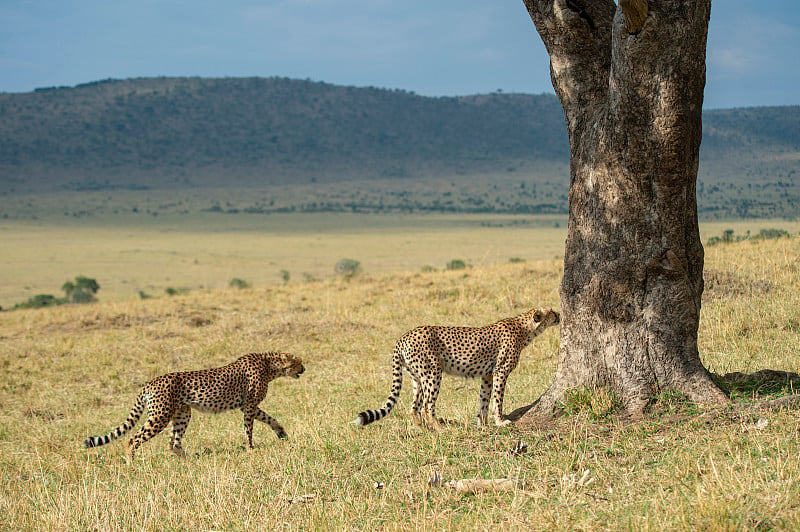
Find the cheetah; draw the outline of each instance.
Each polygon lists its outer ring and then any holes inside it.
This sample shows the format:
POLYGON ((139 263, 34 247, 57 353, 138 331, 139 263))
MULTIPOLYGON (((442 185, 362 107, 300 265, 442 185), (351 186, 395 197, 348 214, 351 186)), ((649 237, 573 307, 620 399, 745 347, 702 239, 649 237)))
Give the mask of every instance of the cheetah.
POLYGON ((380 410, 367 410, 360 413, 353 423, 363 426, 387 416, 398 401, 402 385, 403 371, 404 366, 413 379, 413 398, 412 415, 418 424, 434 427, 445 422, 435 417, 435 405, 439 392, 443 372, 458 376, 482 379, 478 406, 477 419, 478 426, 487 425, 490 394, 494 401, 493 418, 495 425, 504 426, 512 422, 503 418, 502 411, 506 381, 509 375, 518 365, 521 351, 537 336, 550 326, 558 324, 560 320, 559 313, 548 307, 534 309, 515 317, 511 317, 483 327, 421 326, 408 331, 396 343, 392 359, 392 385, 390 395, 385 405, 380 410))
POLYGON ((244 415, 245 446, 253 449, 252 435, 254 419, 269 425, 280 439, 285 439, 287 435, 283 427, 258 406, 266 396, 269 382, 279 377, 287 376, 297 379, 305 370, 301 360, 290 353, 248 353, 227 366, 196 371, 171 373, 157 377, 142 388, 125 422, 105 435, 87 437, 82 444, 88 449, 106 444, 130 431, 146 409, 148 413, 147 419, 139 431, 128 442, 128 453, 132 460, 140 445, 157 435, 172 421, 172 435, 169 445, 170 449, 181 458, 185 456, 181 442, 191 417, 191 408, 202 412, 217 413, 236 408, 241 409, 244 415))

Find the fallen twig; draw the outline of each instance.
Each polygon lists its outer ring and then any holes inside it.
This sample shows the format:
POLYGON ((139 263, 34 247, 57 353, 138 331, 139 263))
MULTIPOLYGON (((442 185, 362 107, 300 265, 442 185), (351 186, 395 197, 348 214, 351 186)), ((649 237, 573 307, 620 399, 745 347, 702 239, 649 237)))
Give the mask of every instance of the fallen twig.
POLYGON ((288 501, 290 504, 307 503, 314 501, 315 495, 313 494, 302 494, 304 495, 297 496, 290 499, 288 501))
POLYGON ((492 479, 463 479, 447 481, 443 480, 440 473, 435 472, 428 480, 428 485, 432 487, 445 487, 453 489, 460 493, 476 493, 484 491, 512 491, 522 488, 518 479, 514 478, 492 479))

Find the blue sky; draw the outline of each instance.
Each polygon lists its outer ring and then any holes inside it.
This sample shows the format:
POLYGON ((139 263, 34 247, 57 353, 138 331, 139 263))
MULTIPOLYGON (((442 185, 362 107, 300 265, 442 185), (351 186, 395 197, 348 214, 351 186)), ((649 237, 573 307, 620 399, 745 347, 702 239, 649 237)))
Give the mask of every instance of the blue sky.
MULTIPOLYGON (((551 92, 547 55, 520 0, 139 0, 0 0, 0 92, 24 92, 39 87, 79 84, 100 79, 157 76, 281 76, 319 80, 337 84, 407 89, 430 96, 474 94, 496 91, 536 93, 551 92)), ((708 52, 707 108, 800 104, 800 9, 795 0, 756 1, 748 0, 717 0, 713 3, 708 52)))

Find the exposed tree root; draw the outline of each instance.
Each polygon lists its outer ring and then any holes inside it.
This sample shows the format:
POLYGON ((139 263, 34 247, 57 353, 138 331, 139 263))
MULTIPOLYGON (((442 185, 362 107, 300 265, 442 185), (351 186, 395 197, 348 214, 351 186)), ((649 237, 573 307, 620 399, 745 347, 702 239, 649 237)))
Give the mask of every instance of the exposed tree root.
POLYGON ((518 421, 526 414, 535 406, 536 406, 538 401, 526 406, 520 407, 511 412, 506 414, 506 418, 516 423, 518 421))
MULTIPOLYGON (((699 404, 710 406, 705 412, 713 417, 732 412, 761 411, 800 410, 800 374, 778 370, 765 369, 749 374, 734 372, 723 375, 712 375, 713 380, 719 387, 718 394, 699 394, 701 400, 697 400, 698 395, 687 394, 687 398, 699 404), (723 392, 736 393, 741 396, 751 394, 755 397, 785 393, 787 389, 797 393, 773 399, 766 399, 749 402, 731 402, 723 392)), ((517 408, 505 417, 522 427, 534 429, 552 426, 557 418, 561 416, 560 411, 547 407, 543 400, 553 391, 549 390, 543 396, 532 404, 517 408)), ((640 419, 636 412, 627 412, 626 419, 633 421, 640 419)))
POLYGON ((769 410, 773 411, 788 410, 792 410, 800 408, 800 394, 794 394, 796 395, 786 396, 772 400, 753 403, 749 403, 739 404, 735 406, 735 410, 769 410))

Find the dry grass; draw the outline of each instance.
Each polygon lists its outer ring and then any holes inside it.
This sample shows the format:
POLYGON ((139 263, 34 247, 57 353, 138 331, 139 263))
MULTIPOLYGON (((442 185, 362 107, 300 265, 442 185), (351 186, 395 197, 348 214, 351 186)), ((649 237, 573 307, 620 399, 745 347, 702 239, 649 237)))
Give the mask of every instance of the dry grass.
MULTIPOLYGON (((365 529, 369 530, 450 529, 706 529, 797 529, 800 525, 800 423, 795 412, 710 414, 665 393, 646 419, 632 424, 609 414, 597 419, 577 409, 551 430, 536 432, 472 426, 479 382, 446 378, 438 405, 441 415, 459 422, 432 434, 415 427, 408 412, 408 389, 390 417, 363 429, 349 424, 359 410, 381 406, 389 391, 389 353, 396 337, 420 323, 484 324, 540 304, 557 305, 561 261, 554 259, 424 273, 364 273, 347 282, 337 279, 250 288, 194 291, 181 296, 0 313, 0 477, 0 528, 12 530, 52 529, 365 529), (140 384, 161 373, 226 364, 244 352, 281 349, 303 357, 308 371, 298 380, 275 380, 263 406, 286 427, 290 439, 280 442, 264 424, 255 426, 256 451, 244 452, 239 414, 194 415, 183 445, 190 457, 183 461, 168 452, 166 434, 144 444, 133 464, 126 463, 124 441, 88 451, 79 446, 84 437, 109 430, 125 418, 140 384), (435 471, 446 480, 468 478, 518 478, 520 487, 512 491, 465 494, 426 483, 435 471), (529 445, 525 454, 510 453, 520 439, 529 445)), ((800 238, 716 246, 707 250, 707 266, 740 282, 769 281, 770 291, 723 292, 707 298, 703 310, 700 346, 705 364, 717 373, 772 368, 799 371, 800 238)), ((507 411, 532 402, 546 389, 555 366, 559 332, 547 331, 525 353, 507 388, 507 411)))
POLYGON ((424 266, 442 270, 449 261, 459 258, 474 266, 502 263, 516 257, 528 260, 551 258, 563 254, 566 222, 563 216, 453 215, 385 215, 303 214, 245 215, 204 214, 153 218, 128 216, 29 223, 0 222, 0 249, 14 251, 0 255, 0 305, 6 309, 37 294, 63 295, 59 287, 79 274, 96 279, 100 285, 99 300, 123 301, 138 296, 140 291, 151 296, 163 296, 166 288, 198 290, 225 288, 234 276, 257 286, 282 284, 282 270, 289 272, 291 285, 310 278, 323 279, 334 277, 334 266, 342 257, 358 260, 366 274, 421 270, 424 266))

